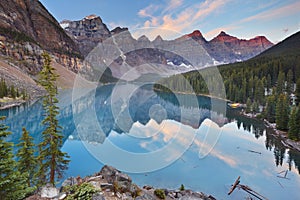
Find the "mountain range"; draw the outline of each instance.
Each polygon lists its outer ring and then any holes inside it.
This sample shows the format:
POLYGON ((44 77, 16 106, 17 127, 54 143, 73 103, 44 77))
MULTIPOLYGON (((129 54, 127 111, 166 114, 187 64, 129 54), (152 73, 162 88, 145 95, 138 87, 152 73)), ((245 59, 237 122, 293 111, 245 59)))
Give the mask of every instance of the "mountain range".
POLYGON ((133 39, 132 35, 128 30, 128 28, 122 28, 118 27, 110 31, 99 16, 91 15, 77 21, 64 20, 60 24, 66 31, 70 37, 72 37, 77 43, 82 54, 86 56, 92 49, 96 47, 98 43, 101 43, 112 36, 116 36, 122 32, 128 32, 124 41, 130 41, 130 43, 144 43, 147 45, 151 44, 154 47, 165 46, 167 43, 176 45, 177 41, 184 41, 192 39, 203 47, 215 61, 223 63, 234 62, 248 59, 257 55, 263 51, 274 45, 265 36, 258 36, 249 40, 241 39, 229 35, 223 31, 210 41, 207 41, 198 29, 193 32, 176 39, 167 41, 162 39, 162 37, 158 35, 152 42, 144 35, 137 39, 133 39))
POLYGON ((144 35, 137 39, 135 39, 127 28, 118 27, 110 31, 99 16, 91 15, 77 21, 64 20, 59 24, 64 28, 66 32, 77 44, 82 55, 87 57, 93 49, 102 48, 92 52, 97 52, 97 56, 102 57, 98 61, 97 65, 103 67, 102 71, 106 68, 110 69, 114 77, 121 78, 128 80, 133 80, 145 73, 155 73, 168 75, 219 64, 229 63, 246 60, 257 55, 274 45, 263 36, 258 36, 252 39, 248 40, 239 39, 229 35, 223 31, 217 36, 210 41, 207 41, 198 29, 193 32, 182 36, 173 40, 164 40, 158 35, 152 42, 144 35), (125 75, 128 71, 134 71, 131 76, 125 75), (111 60, 110 63, 101 62, 111 60), (149 68, 147 71, 145 68, 149 68))
POLYGON ((42 64, 41 53, 45 50, 51 54, 54 66, 61 75, 59 83, 61 87, 72 87, 72 81, 78 71, 84 70, 90 74, 105 70, 114 77, 129 80, 135 80, 143 74, 152 73, 161 74, 166 76, 223 63, 229 63, 246 60, 255 56, 274 45, 262 35, 249 40, 245 40, 234 37, 222 31, 219 35, 208 42, 199 30, 172 40, 165 40, 159 35, 152 42, 145 36, 135 39, 127 28, 118 27, 110 31, 101 18, 95 15, 91 15, 77 21, 64 20, 60 24, 38 0, 19 0, 15 2, 8 0, 1 0, 0 5, 0 65, 6 67, 6 70, 2 70, 0 76, 20 87, 24 87, 32 93, 36 90, 32 85, 37 74, 41 69, 42 64), (98 56, 96 66, 85 66, 83 60, 91 57, 91 51, 98 56), (22 81, 17 74, 21 74, 31 81, 23 86, 22 81))

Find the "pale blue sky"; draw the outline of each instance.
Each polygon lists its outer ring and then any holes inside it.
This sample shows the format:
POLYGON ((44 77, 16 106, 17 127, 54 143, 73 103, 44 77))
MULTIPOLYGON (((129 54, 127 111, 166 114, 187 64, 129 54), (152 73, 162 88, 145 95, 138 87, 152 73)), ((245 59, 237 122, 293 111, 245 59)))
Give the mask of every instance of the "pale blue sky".
POLYGON ((156 35, 160 35, 165 39, 173 39, 183 34, 189 33, 196 29, 201 31, 206 39, 210 40, 217 35, 222 29, 229 34, 240 38, 247 39, 252 38, 258 35, 264 35, 270 40, 275 43, 300 30, 300 0, 205 0, 106 0, 40 0, 59 22, 64 19, 78 20, 88 15, 93 14, 100 16, 105 24, 111 29, 117 26, 128 27, 135 37, 145 34, 151 39, 154 39, 156 35))

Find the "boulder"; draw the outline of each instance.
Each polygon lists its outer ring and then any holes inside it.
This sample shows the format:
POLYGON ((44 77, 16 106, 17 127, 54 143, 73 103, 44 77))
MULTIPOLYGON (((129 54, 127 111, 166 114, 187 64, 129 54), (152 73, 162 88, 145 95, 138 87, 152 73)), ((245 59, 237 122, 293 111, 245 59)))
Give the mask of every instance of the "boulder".
POLYGON ((122 192, 124 192, 131 191, 132 179, 126 174, 122 173, 116 169, 110 166, 105 165, 100 172, 100 173, 107 182, 108 183, 113 184, 115 190, 122 192))
POLYGON ((155 199, 157 198, 152 195, 148 193, 146 193, 142 194, 142 195, 135 198, 135 200, 157 200, 155 199))
POLYGON ((105 200, 105 197, 99 192, 92 195, 92 200, 105 200))
POLYGON ((65 180, 62 184, 62 187, 70 186, 75 185, 79 184, 78 183, 77 178, 73 177, 69 177, 69 178, 65 180))
POLYGON ((40 193, 41 193, 41 197, 44 198, 53 198, 58 196, 59 194, 59 189, 56 188, 51 185, 48 184, 48 185, 42 187, 40 193))

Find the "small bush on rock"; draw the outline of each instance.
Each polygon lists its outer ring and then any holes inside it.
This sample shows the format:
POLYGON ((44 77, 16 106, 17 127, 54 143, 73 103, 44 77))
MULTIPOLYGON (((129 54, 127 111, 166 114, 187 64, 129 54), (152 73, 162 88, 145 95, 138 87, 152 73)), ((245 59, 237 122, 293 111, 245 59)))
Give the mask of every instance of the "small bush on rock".
POLYGON ((157 197, 161 199, 165 199, 166 197, 164 190, 160 189, 156 189, 154 192, 154 193, 157 197))
POLYGON ((68 193, 66 200, 71 200, 75 199, 82 200, 91 200, 94 193, 99 192, 99 190, 98 190, 91 185, 92 184, 87 183, 83 183, 79 185, 68 186, 64 188, 64 191, 68 193))
POLYGON ((184 191, 185 189, 184 185, 182 183, 179 189, 180 191, 184 191))

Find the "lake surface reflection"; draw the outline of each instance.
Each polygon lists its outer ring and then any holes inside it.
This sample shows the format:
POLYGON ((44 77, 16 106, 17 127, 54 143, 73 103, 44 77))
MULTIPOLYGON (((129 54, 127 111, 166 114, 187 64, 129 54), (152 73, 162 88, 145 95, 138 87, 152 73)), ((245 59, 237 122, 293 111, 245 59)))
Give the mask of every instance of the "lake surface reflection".
MULTIPOLYGON (((135 182, 140 185, 152 185, 156 187, 178 188, 182 184, 187 188, 211 194, 219 199, 245 199, 249 195, 241 190, 237 190, 230 196, 226 196, 231 185, 237 177, 241 175, 241 184, 247 185, 257 192, 270 199, 299 199, 300 179, 299 173, 300 159, 299 152, 287 149, 271 134, 272 130, 266 128, 261 122, 238 115, 234 110, 226 109, 226 102, 201 96, 167 94, 153 91, 151 84, 140 88, 128 84, 126 85, 107 85, 98 88, 95 94, 83 95, 72 103, 72 91, 60 91, 60 104, 61 112, 59 119, 62 126, 65 140, 63 148, 71 157, 70 167, 65 176, 83 176, 95 173, 105 164, 112 165, 121 170, 129 172, 135 182), (288 170, 287 179, 278 177, 283 170, 288 170), (132 91, 129 97, 125 98, 128 91, 132 91)), ((17 142, 20 136, 22 126, 26 127, 35 138, 35 142, 39 142, 42 128, 40 124, 43 115, 41 101, 32 105, 0 111, 0 115, 7 116, 6 123, 14 133, 8 140, 17 142)))

